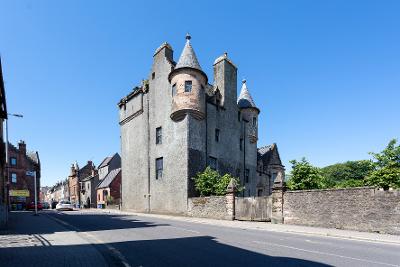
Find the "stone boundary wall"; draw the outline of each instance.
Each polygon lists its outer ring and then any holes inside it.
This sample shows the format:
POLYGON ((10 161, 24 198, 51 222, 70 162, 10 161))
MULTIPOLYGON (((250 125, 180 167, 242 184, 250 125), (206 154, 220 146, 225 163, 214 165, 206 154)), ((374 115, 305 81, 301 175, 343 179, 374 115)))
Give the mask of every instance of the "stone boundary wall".
POLYGON ((227 207, 226 203, 227 199, 225 196, 212 196, 208 197, 197 197, 188 199, 188 210, 187 215, 193 217, 199 217, 217 219, 231 219, 232 215, 230 214, 231 212, 227 207))
POLYGON ((324 227, 353 230, 394 234, 400 234, 400 191, 384 191, 367 187, 360 188, 338 189, 314 190, 290 191, 283 192, 283 220, 285 224, 292 224, 324 227))

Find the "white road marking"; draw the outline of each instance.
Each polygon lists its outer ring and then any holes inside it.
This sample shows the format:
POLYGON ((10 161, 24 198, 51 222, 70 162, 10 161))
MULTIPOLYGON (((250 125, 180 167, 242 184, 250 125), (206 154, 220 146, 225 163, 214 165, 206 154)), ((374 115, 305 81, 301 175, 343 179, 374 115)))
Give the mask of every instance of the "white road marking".
POLYGON ((380 262, 367 260, 363 259, 346 256, 341 255, 337 254, 323 252, 311 250, 304 249, 290 246, 282 245, 274 243, 258 241, 252 241, 255 243, 274 246, 287 248, 304 252, 312 253, 316 254, 323 255, 338 257, 347 259, 354 260, 371 263, 376 264, 384 265, 389 266, 399 267, 400 265, 396 265, 387 263, 380 262))
POLYGON ((80 231, 80 229, 64 221, 59 219, 52 216, 50 216, 51 218, 64 225, 70 228, 75 230, 78 234, 78 232, 85 235, 89 238, 93 239, 94 240, 100 244, 104 245, 107 249, 117 257, 125 267, 131 267, 131 266, 123 255, 116 248, 109 244, 104 242, 100 239, 93 235, 87 232, 84 232, 80 231))

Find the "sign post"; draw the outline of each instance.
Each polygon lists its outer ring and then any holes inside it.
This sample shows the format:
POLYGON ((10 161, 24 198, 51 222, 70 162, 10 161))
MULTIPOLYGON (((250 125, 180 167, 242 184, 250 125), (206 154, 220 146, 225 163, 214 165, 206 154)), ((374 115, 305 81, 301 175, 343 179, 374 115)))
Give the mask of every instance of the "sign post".
POLYGON ((37 186, 36 175, 36 171, 27 171, 26 174, 28 176, 34 176, 34 191, 35 207, 35 216, 39 215, 37 213, 37 186))

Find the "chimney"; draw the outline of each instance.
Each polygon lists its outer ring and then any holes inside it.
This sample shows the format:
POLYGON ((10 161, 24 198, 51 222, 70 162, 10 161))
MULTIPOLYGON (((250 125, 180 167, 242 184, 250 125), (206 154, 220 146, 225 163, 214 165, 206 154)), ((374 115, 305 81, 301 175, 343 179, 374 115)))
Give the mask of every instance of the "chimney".
POLYGON ((75 176, 76 172, 75 164, 71 164, 71 172, 70 176, 75 176))
POLYGON ((18 144, 18 148, 20 153, 24 155, 26 155, 26 146, 25 142, 21 140, 18 144))

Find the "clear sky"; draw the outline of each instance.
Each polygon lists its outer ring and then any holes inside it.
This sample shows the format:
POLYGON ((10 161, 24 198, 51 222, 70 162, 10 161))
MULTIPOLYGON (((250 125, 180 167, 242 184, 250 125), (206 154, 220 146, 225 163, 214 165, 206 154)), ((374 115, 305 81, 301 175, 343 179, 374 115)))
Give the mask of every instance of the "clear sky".
POLYGON ((400 1, 186 1, 28 1, 0 0, 0 46, 9 112, 24 114, 24 119, 10 117, 10 140, 14 143, 21 139, 27 142, 28 149, 39 151, 42 164, 42 185, 50 185, 68 175, 71 162, 77 160, 81 166, 88 160, 93 160, 97 166, 104 157, 120 151, 120 138, 117 102, 144 78, 148 77, 154 51, 162 43, 167 41, 173 46, 176 61, 184 45, 186 32, 191 32, 193 45, 203 69, 212 81, 212 62, 225 51, 238 68, 238 87, 242 78, 246 78, 248 87, 260 111, 259 146, 276 142, 285 165, 289 167, 288 161, 306 156, 314 165, 323 166, 343 161, 369 158, 368 151, 381 151, 389 140, 400 136, 400 1))

